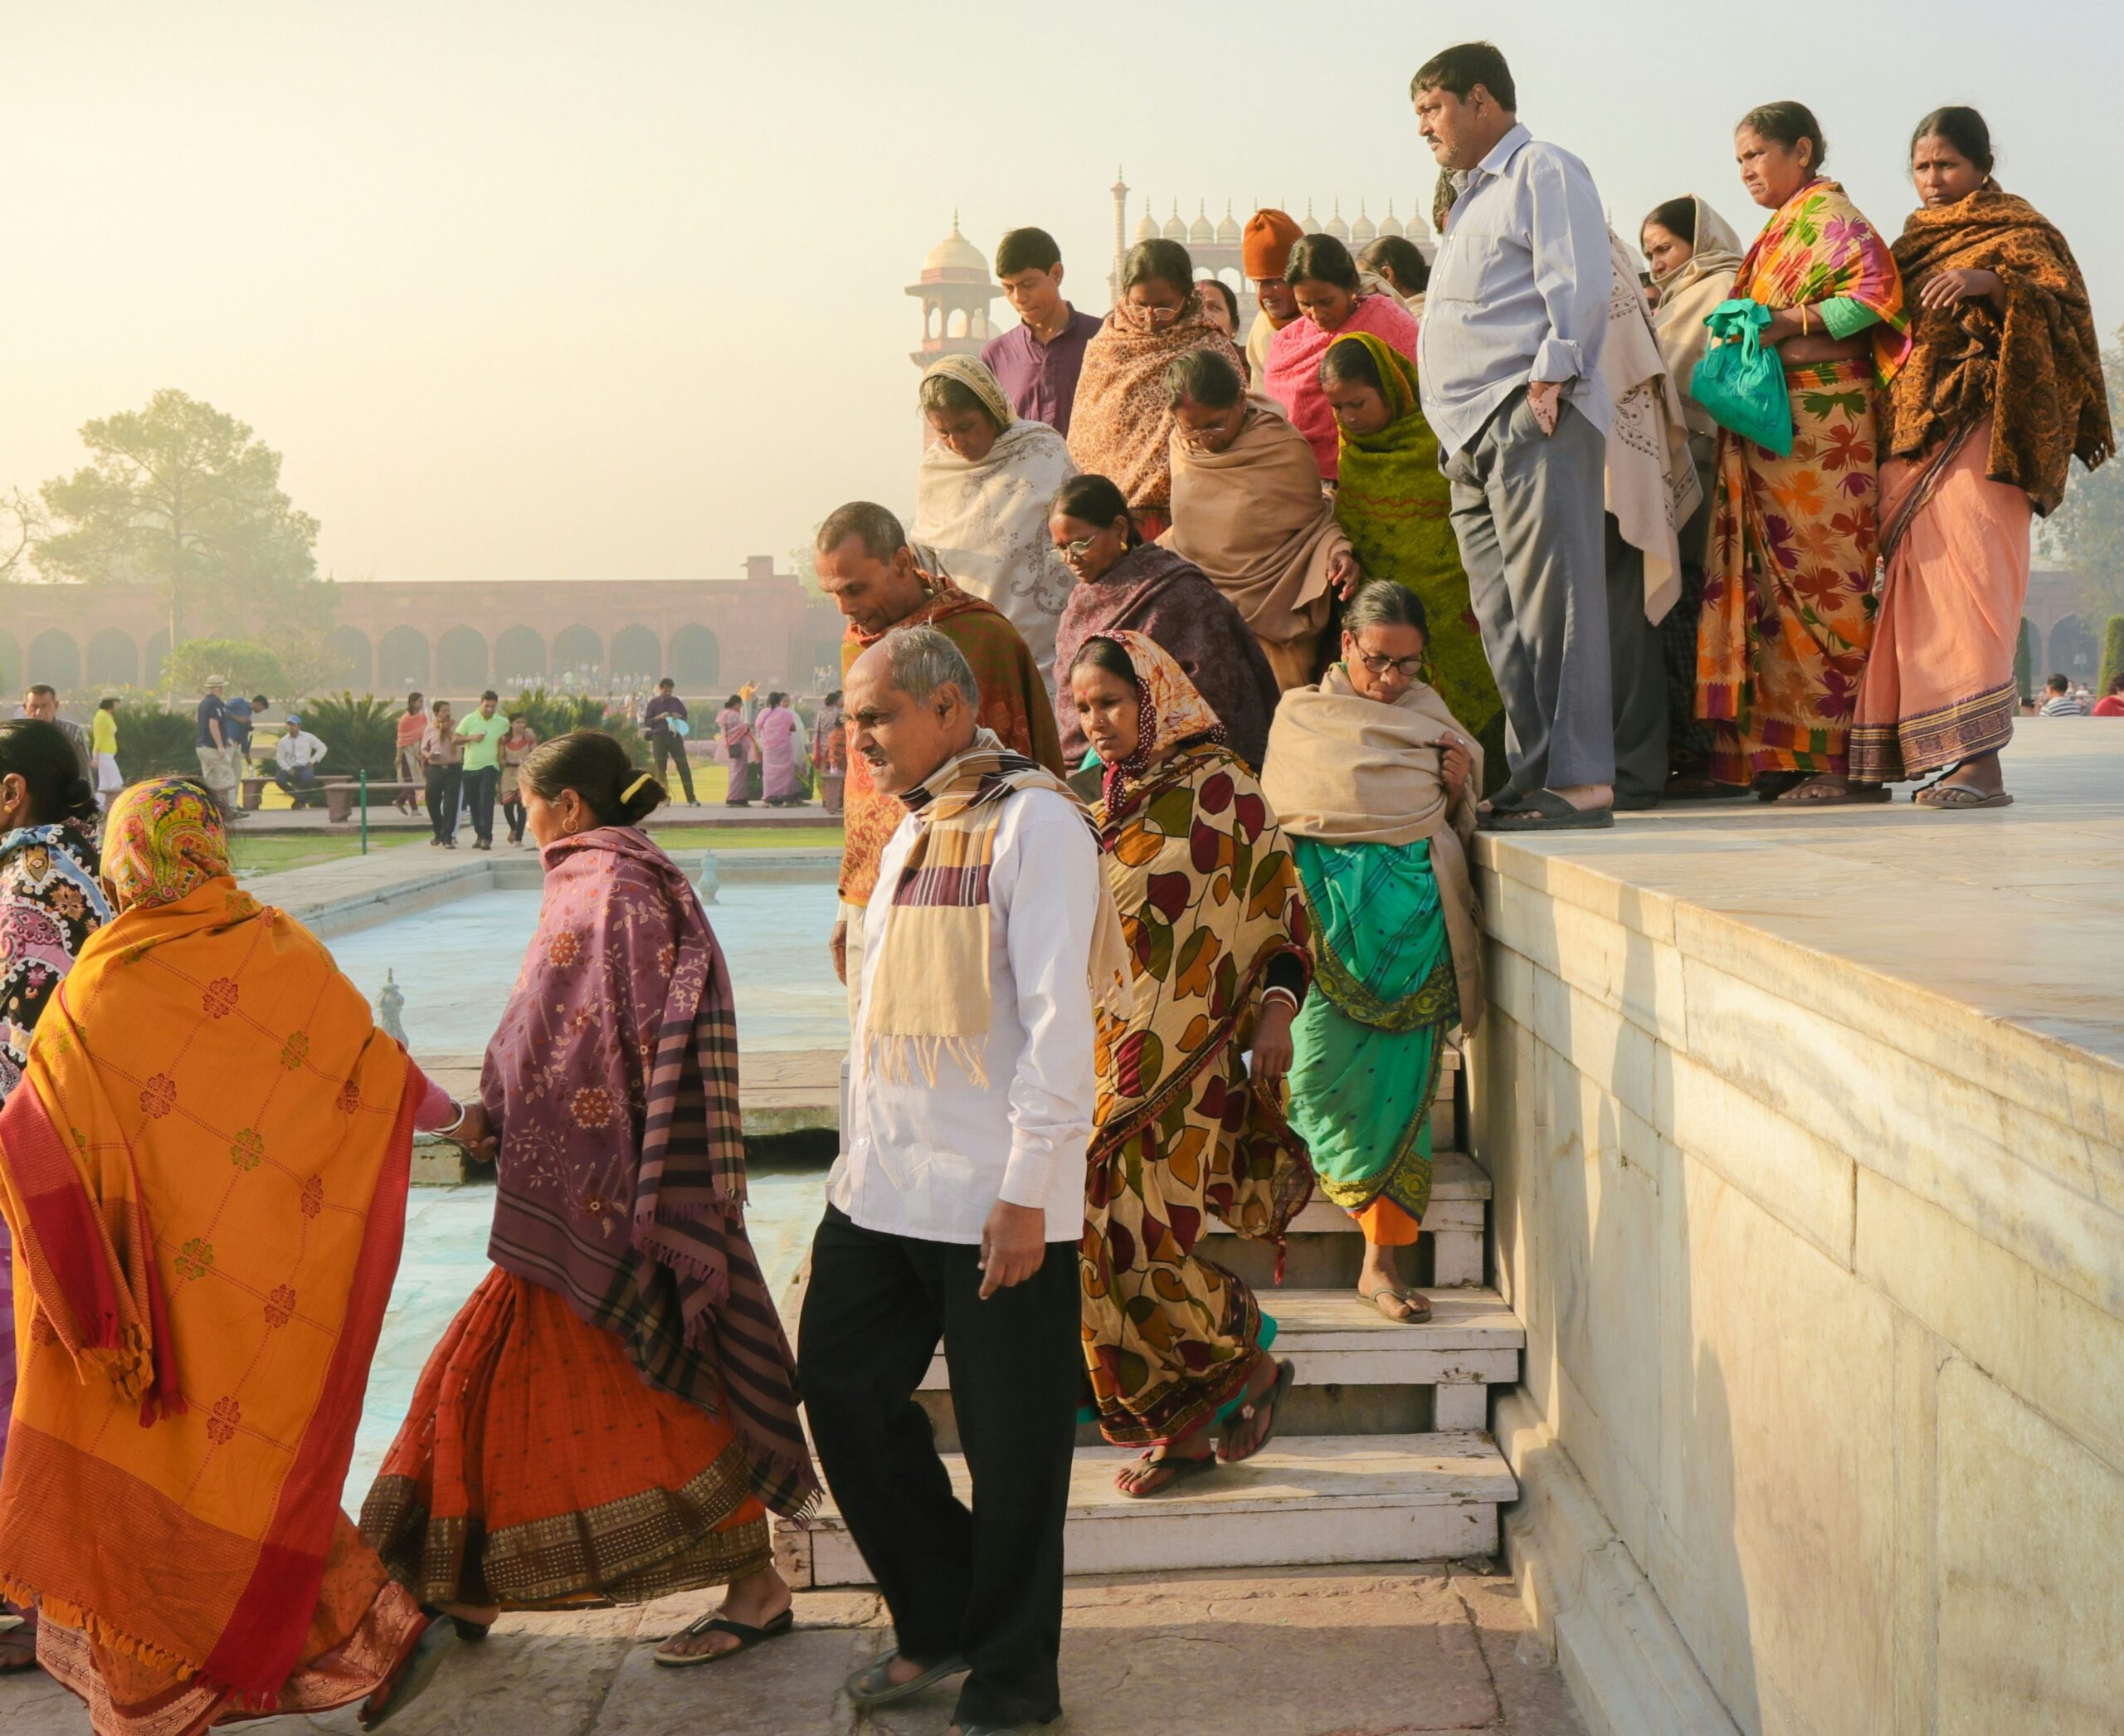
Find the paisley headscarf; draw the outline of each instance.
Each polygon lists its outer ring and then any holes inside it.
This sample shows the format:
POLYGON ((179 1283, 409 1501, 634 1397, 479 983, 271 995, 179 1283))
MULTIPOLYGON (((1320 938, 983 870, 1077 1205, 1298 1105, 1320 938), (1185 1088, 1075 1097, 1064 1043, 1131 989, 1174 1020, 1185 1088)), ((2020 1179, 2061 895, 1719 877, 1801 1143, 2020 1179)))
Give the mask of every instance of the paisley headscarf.
POLYGON ((214 799, 195 781, 169 776, 133 784, 112 802, 105 826, 101 869, 114 907, 119 911, 177 903, 212 880, 231 874, 224 825, 214 799))
POLYGON ((1106 767, 1102 782, 1103 804, 1109 831, 1118 826, 1143 797, 1145 779, 1158 758, 1184 741, 1225 744, 1227 733, 1176 661, 1147 635, 1134 631, 1118 630, 1094 636, 1118 645, 1133 666, 1138 704, 1138 738, 1134 751, 1118 764, 1106 767))
POLYGON ((1011 427, 1017 418, 1004 390, 992 372, 975 357, 948 354, 938 359, 924 371, 923 380, 936 378, 949 378, 972 393, 994 420, 999 431, 1011 427))

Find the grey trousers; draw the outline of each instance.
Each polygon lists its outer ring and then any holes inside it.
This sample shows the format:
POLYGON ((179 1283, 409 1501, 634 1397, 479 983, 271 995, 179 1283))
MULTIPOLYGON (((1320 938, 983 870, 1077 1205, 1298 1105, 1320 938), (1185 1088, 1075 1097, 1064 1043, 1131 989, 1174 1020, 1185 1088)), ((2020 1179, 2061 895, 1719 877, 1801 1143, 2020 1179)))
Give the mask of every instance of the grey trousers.
POLYGON ((1646 620, 1644 607, 1644 553, 1625 539, 1615 517, 1604 513, 1610 657, 1615 799, 1619 807, 1649 807, 1663 795, 1669 769, 1669 718, 1667 673, 1660 629, 1646 620))
POLYGON ((1511 778, 1498 799, 1527 796, 1539 789, 1611 783, 1615 775, 1606 578, 1603 544, 1605 441, 1600 432, 1566 402, 1552 435, 1542 434, 1522 390, 1499 408, 1474 441, 1441 464, 1451 485, 1451 517, 1483 644, 1503 702, 1511 778))

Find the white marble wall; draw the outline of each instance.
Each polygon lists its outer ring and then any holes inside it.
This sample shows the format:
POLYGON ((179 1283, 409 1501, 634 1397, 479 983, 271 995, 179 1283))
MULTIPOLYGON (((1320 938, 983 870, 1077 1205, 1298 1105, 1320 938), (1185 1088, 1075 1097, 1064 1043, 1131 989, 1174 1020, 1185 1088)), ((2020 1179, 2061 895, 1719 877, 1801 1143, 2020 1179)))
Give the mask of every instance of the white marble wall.
POLYGON ((1492 1012, 1469 1054, 1474 1149, 1493 1175, 1493 1276, 1528 1329, 1523 1387, 1499 1401, 1495 1428, 1527 1493, 1507 1528, 1522 1583, 1595 1730, 1822 1733, 2114 1732, 2124 1729, 2124 1075, 2113 1061, 1837 956, 1834 932, 1811 946, 1724 910, 1633 885, 1626 871, 1485 841, 1483 872, 1492 1012))

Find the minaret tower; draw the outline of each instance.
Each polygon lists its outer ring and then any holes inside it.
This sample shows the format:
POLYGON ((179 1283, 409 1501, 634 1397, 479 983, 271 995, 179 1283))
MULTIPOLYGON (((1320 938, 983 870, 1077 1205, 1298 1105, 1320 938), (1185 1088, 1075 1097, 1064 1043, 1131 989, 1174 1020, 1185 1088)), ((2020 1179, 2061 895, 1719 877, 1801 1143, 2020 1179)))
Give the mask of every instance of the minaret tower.
POLYGON ((1123 259, 1127 251, 1126 203, 1130 189, 1125 182, 1122 168, 1118 164, 1116 182, 1110 190, 1113 200, 1114 218, 1114 246, 1113 263, 1108 279, 1109 305, 1118 305, 1119 299, 1119 285, 1123 259))

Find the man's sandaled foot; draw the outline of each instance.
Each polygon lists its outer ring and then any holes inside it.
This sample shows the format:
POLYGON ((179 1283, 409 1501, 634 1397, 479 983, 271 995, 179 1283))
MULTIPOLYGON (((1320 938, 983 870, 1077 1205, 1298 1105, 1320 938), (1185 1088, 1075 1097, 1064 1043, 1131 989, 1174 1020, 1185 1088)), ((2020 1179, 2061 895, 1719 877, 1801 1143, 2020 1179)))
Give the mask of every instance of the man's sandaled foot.
POLYGON ((1149 1451, 1118 1472, 1114 1485, 1123 1495, 1135 1498, 1147 1497, 1179 1481, 1216 1469, 1217 1460, 1213 1449, 1197 1455, 1177 1453, 1162 1446, 1149 1451))
POLYGON ((1529 832, 1610 828, 1614 823, 1612 806, 1579 807, 1550 789, 1535 791, 1518 806, 1478 816, 1479 830, 1503 832, 1529 832))
POLYGON ((963 1658, 953 1655, 925 1666, 911 1659, 903 1660, 901 1654, 896 1650, 888 1652, 844 1678, 844 1691, 852 1704, 861 1709, 890 1704, 911 1697, 952 1676, 966 1673, 970 1666, 963 1658), (895 1680, 894 1667, 903 1661, 915 1667, 915 1674, 895 1680))

